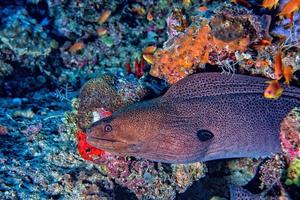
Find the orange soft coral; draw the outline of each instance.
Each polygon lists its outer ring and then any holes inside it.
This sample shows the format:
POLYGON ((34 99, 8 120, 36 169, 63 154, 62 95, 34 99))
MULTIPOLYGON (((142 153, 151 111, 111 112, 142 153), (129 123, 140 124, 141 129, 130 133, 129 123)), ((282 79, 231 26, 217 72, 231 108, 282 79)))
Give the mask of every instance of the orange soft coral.
POLYGON ((230 52, 241 51, 241 52, 245 51, 249 43, 249 37, 244 37, 235 39, 229 42, 225 42, 215 37, 211 34, 211 27, 207 24, 198 29, 194 26, 188 28, 185 34, 178 37, 175 41, 173 45, 168 50, 164 49, 158 50, 154 56, 153 63, 150 73, 153 76, 161 78, 166 78, 168 82, 172 84, 192 73, 195 69, 195 67, 202 63, 203 64, 209 63, 214 64, 209 55, 213 52, 219 52, 223 51, 230 52))
POLYGON ((197 68, 204 64, 209 64, 216 65, 225 62, 230 64, 236 62, 235 52, 240 52, 241 53, 246 51, 250 45, 256 44, 266 38, 271 40, 268 35, 268 23, 262 24, 266 21, 243 8, 228 8, 218 11, 215 15, 208 19, 193 24, 186 28, 184 32, 169 38, 169 40, 164 44, 164 48, 157 50, 151 59, 152 66, 150 72, 151 75, 159 78, 165 78, 170 84, 174 83, 190 74, 194 73, 197 68))

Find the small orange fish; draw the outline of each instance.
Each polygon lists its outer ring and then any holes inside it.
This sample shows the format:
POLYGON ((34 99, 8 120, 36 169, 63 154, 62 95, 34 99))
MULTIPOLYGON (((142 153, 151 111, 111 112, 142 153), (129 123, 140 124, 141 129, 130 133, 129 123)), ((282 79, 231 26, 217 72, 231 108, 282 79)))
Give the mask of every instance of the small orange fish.
POLYGON ((153 64, 153 55, 149 54, 143 54, 144 61, 145 59, 147 63, 152 64, 153 64))
POLYGON ((98 36, 102 36, 107 34, 107 29, 106 29, 102 27, 101 27, 97 29, 97 32, 98 36))
POLYGON ((198 9, 198 11, 203 12, 207 11, 209 9, 205 6, 200 6, 198 9))
POLYGON ((272 44, 272 41, 268 39, 264 39, 260 40, 257 44, 255 44, 252 46, 258 51, 262 51, 264 50, 266 46, 268 46, 272 44))
POLYGON ((293 67, 289 65, 290 66, 284 66, 283 69, 283 75, 285 79, 285 82, 284 83, 288 85, 289 85, 293 77, 293 67))
POLYGON ((292 23, 293 20, 293 17, 294 13, 298 11, 300 7, 300 0, 291 0, 287 3, 286 3, 281 11, 278 15, 283 16, 290 19, 292 23))
POLYGON ((85 47, 85 44, 81 41, 79 42, 74 43, 69 49, 69 52, 74 53, 72 54, 76 53, 81 50, 85 47))
POLYGON ((138 4, 134 4, 132 10, 134 12, 141 16, 143 16, 147 13, 146 12, 143 6, 142 6, 138 4))
POLYGON ((153 16, 151 10, 152 9, 150 9, 147 14, 147 19, 148 21, 152 21, 153 20, 153 16))
POLYGON ((270 9, 276 8, 279 2, 279 0, 264 0, 262 6, 262 7, 270 9))
POLYGON ((111 11, 110 10, 106 10, 99 16, 98 21, 98 23, 101 24, 105 23, 107 21, 111 14, 111 11))
POLYGON ((274 60, 274 67, 273 65, 275 77, 276 80, 280 80, 282 76, 282 53, 280 48, 276 54, 275 53, 274 60))
POLYGON ((153 45, 149 46, 143 49, 143 54, 153 54, 157 49, 157 47, 153 45))
POLYGON ((261 45, 266 46, 270 45, 272 43, 271 40, 266 39, 262 39, 257 45, 261 45))
POLYGON ((186 9, 190 7, 191 1, 192 0, 183 0, 183 5, 185 9, 186 7, 186 9))
POLYGON ((265 89, 264 93, 264 97, 268 99, 278 99, 282 94, 283 93, 283 89, 280 85, 279 81, 277 80, 272 80, 268 82, 269 84, 265 89))

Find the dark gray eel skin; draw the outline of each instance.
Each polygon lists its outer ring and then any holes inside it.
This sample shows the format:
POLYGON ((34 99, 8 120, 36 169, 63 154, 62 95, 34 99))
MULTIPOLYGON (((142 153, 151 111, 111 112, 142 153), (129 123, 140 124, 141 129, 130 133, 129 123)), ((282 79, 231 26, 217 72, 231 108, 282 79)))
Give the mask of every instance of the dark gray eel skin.
POLYGON ((268 80, 264 78, 234 74, 229 75, 218 73, 199 73, 187 77, 173 85, 163 96, 147 101, 143 101, 120 109, 108 117, 94 123, 89 129, 87 142, 91 145, 117 155, 128 155, 168 163, 186 163, 198 161, 205 161, 228 158, 268 156, 272 153, 280 152, 281 148, 279 139, 280 123, 290 110, 300 106, 300 88, 283 86, 284 90, 283 95, 278 100, 269 100, 262 96, 268 80))

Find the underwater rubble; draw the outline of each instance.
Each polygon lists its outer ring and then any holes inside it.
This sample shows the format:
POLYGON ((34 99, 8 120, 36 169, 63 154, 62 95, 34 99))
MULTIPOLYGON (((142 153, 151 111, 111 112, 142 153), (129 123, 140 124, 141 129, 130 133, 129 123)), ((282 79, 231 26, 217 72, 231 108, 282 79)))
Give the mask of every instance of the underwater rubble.
POLYGON ((166 0, 155 1, 151 0, 116 1, 96 0, 64 1, 50 0, 4 1, 0 4, 0 194, 0 199, 215 199, 272 199, 300 199, 300 108, 293 109, 281 124, 280 139, 283 153, 264 158, 248 158, 221 160, 186 164, 167 164, 126 156, 116 156, 91 146, 86 141, 85 131, 94 122, 109 115, 120 108, 146 99, 150 99, 161 95, 173 84, 191 74, 214 71, 231 74, 238 73, 269 78, 270 83, 266 83, 265 97, 272 99, 280 98, 283 84, 300 86, 300 13, 296 11, 300 6, 299 0, 269 1, 269 0, 257 1, 180 0, 176 1, 166 0))

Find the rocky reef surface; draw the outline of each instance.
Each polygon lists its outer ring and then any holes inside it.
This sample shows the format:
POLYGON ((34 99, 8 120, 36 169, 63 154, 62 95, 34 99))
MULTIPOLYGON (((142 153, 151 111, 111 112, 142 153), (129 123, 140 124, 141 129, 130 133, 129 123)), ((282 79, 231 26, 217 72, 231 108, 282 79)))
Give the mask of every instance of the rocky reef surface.
MULTIPOLYGON (((239 199, 243 197, 268 199, 273 198, 300 199, 300 110, 296 107, 282 123, 280 138, 284 154, 273 155, 268 158, 247 158, 175 165, 153 162, 139 158, 115 156, 92 148, 85 141, 85 134, 80 130, 88 127, 93 122, 109 115, 120 107, 161 95, 174 83, 192 73, 216 71, 223 73, 241 73, 256 76, 264 76, 277 83, 280 90, 280 84, 294 84, 300 86, 300 16, 297 12, 300 3, 296 0, 286 1, 229 1, 207 0, 202 1, 140 0, 129 1, 83 0, 60 1, 54 0, 39 0, 17 1, 2 0, 0 6, 0 199, 239 199), (80 88, 85 84, 86 90, 80 88)), ((280 98, 280 93, 274 87, 268 87, 274 94, 271 98, 280 98)))

